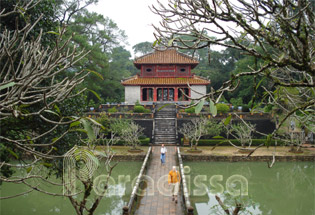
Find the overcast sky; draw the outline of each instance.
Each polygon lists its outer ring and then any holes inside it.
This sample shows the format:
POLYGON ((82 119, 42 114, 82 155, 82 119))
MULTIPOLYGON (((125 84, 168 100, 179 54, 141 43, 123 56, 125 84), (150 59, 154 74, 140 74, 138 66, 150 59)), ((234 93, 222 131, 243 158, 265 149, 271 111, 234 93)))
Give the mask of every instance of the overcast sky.
MULTIPOLYGON (((152 4, 157 5, 157 0, 99 0, 99 2, 96 6, 92 5, 87 8, 91 11, 94 11, 100 14, 113 20, 117 24, 119 28, 125 31, 128 39, 129 46, 125 46, 131 53, 133 56, 132 46, 138 43, 148 41, 152 43, 155 39, 153 35, 154 30, 151 24, 158 24, 160 20, 160 17, 151 12, 149 8, 152 4)), ((165 0, 161 1, 165 3, 165 0)))

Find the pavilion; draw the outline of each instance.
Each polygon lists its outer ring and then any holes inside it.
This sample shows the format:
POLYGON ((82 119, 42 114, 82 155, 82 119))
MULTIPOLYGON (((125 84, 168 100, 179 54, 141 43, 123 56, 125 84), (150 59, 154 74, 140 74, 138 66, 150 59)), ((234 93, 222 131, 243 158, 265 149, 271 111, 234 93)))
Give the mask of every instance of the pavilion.
POLYGON ((191 102, 187 95, 192 98, 196 98, 200 97, 200 94, 205 94, 207 90, 206 86, 210 84, 210 81, 202 77, 196 76, 190 71, 197 66, 199 62, 193 58, 174 49, 167 49, 165 50, 156 50, 152 53, 150 53, 135 59, 134 64, 140 71, 141 73, 122 81, 122 83, 125 87, 125 103, 130 104, 135 104, 138 100, 141 104, 158 103, 176 103, 187 104, 191 102), (189 89, 188 82, 191 87, 189 89))

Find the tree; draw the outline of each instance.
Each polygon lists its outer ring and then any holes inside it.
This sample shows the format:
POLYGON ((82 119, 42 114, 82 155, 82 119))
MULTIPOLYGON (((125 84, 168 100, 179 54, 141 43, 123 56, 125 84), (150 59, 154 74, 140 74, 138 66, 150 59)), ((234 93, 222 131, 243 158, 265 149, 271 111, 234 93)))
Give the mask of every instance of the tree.
MULTIPOLYGON (((37 22, 25 24, 27 25, 21 29, 16 29, 13 32, 5 28, 2 32, 2 39, 0 43, 0 60, 2 63, 0 90, 1 88, 0 107, 0 113, 1 121, 20 119, 38 118, 53 125, 53 127, 39 134, 35 133, 26 133, 17 135, 13 138, 1 136, 2 143, 6 143, 17 150, 21 150, 32 155, 36 155, 40 157, 50 157, 48 154, 55 141, 49 144, 36 144, 34 143, 47 134, 52 132, 59 126, 70 124, 78 119, 68 119, 62 116, 59 109, 56 104, 61 103, 68 98, 72 98, 84 91, 75 91, 76 87, 83 82, 84 78, 89 74, 83 71, 79 71, 73 74, 71 78, 67 77, 60 79, 60 75, 74 64, 84 57, 87 53, 82 52, 77 52, 75 48, 71 51, 66 47, 70 40, 63 41, 64 29, 59 32, 55 42, 55 46, 48 48, 42 46, 41 42, 42 30, 37 37, 30 41, 26 41, 29 32, 35 27, 37 22), (48 152, 36 150, 36 147, 42 147, 47 148, 48 152), (58 119, 54 118, 57 114, 58 119), (37 107, 32 109, 28 107, 37 107)), ((17 8, 13 11, 5 13, 1 12, 0 17, 4 17, 8 14, 13 13, 18 13, 17 8)), ((28 4, 19 6, 27 9, 28 4)))
POLYGON ((140 55, 144 55, 149 53, 153 51, 152 43, 153 44, 154 43, 148 42, 143 42, 139 43, 133 46, 132 48, 134 51, 135 56, 138 52, 140 55))
MULTIPOLYGON (((69 198, 77 214, 93 214, 100 202, 108 186, 108 181, 114 166, 110 162, 113 156, 112 150, 106 150, 104 155, 106 159, 105 165, 108 174, 104 184, 99 185, 98 196, 92 200, 92 205, 87 204, 87 199, 91 200, 91 191, 94 184, 93 171, 89 172, 89 177, 85 177, 80 170, 82 166, 87 168, 91 166, 84 166, 84 158, 89 158, 95 164, 93 168, 98 166, 99 162, 92 151, 97 137, 105 137, 97 133, 102 125, 90 118, 82 117, 81 113, 85 108, 85 97, 81 95, 86 89, 81 86, 84 80, 89 74, 83 67, 79 68, 74 66, 89 54, 89 51, 78 50, 72 42, 72 37, 66 37, 66 28, 60 28, 52 29, 48 32, 42 29, 40 23, 47 23, 50 16, 40 16, 35 20, 31 18, 29 12, 41 10, 41 1, 19 1, 9 10, 0 10, 0 17, 1 22, 0 59, 1 68, 0 75, 0 114, 1 126, 5 126, 0 132, 1 182, 16 183, 23 183, 29 187, 28 191, 11 196, 1 196, 0 199, 5 199, 23 195, 35 190, 52 196, 65 196, 69 198), (83 189, 74 189, 74 194, 70 191, 76 183, 72 181, 64 181, 63 185, 50 181, 49 177, 52 172, 64 179, 78 180, 83 184, 83 189), (65 193, 52 193, 37 185, 48 183, 52 185, 65 186, 65 193), (19 14, 25 18, 22 26, 18 25, 12 26, 2 22, 2 18, 13 17, 19 18, 19 14), (25 174, 14 177, 9 177, 13 174, 12 168, 24 168, 25 174), (72 158, 74 166, 64 166, 62 162, 72 158), (44 40, 50 34, 55 35, 51 41, 44 40), (47 18, 43 22, 42 17, 47 18), (82 157, 83 153, 88 157, 82 157), (17 159, 18 163, 12 162, 17 159)), ((111 144, 115 142, 117 138, 113 138, 106 142, 111 144)), ((49 15, 53 8, 46 7, 49 15)), ((47 1, 42 1, 45 6, 47 1)))
POLYGON ((74 126, 80 128, 83 124, 84 131, 87 132, 87 137, 85 144, 88 147, 81 147, 75 146, 65 154, 64 164, 63 184, 64 182, 64 193, 69 199, 77 214, 78 215, 85 215, 83 214, 93 215, 103 197, 104 197, 108 188, 111 175, 114 168, 118 163, 111 164, 114 153, 110 147, 120 139, 115 136, 115 131, 111 130, 111 135, 109 139, 107 139, 103 132, 104 127, 99 124, 93 125, 88 121, 81 119, 82 125, 74 126), (104 160, 106 174, 95 176, 94 172, 99 168, 101 160, 104 160), (94 149, 97 142, 106 142, 106 148, 103 152, 97 151, 96 153, 94 149), (78 188, 74 185, 77 181, 81 182, 83 189, 78 188), (96 193, 96 197, 92 197, 92 190, 96 193), (102 158, 102 159, 97 159, 96 154, 102 158))
POLYGON ((89 90, 88 96, 87 98, 88 102, 92 99, 96 105, 99 101, 104 102, 110 100, 120 101, 123 93, 123 89, 120 82, 123 76, 127 76, 129 72, 127 70, 130 66, 126 68, 121 68, 118 72, 114 66, 117 66, 113 60, 116 60, 120 53, 120 63, 123 59, 126 64, 130 64, 128 55, 131 54, 122 50, 121 43, 125 43, 127 37, 124 31, 118 28, 117 24, 109 18, 94 12, 90 12, 84 9, 75 14, 69 22, 68 31, 68 36, 74 34, 72 42, 70 45, 75 45, 81 48, 79 50, 89 50, 91 53, 81 60, 74 68, 75 70, 79 70, 83 68, 89 71, 93 71, 85 80, 84 84, 89 90))
POLYGON ((189 139, 191 144, 191 149, 193 146, 196 151, 197 149, 198 143, 201 137, 205 135, 216 136, 214 135, 219 135, 222 129, 222 126, 213 120, 209 120, 206 118, 195 118, 191 120, 191 122, 184 123, 180 129, 179 128, 179 133, 183 134, 185 137, 189 139))
MULTIPOLYGON (((314 106, 315 102, 314 91, 314 78, 315 70, 314 61, 315 57, 314 52, 315 41, 314 35, 315 29, 314 20, 314 5, 310 0, 262 1, 257 2, 253 0, 247 1, 239 0, 235 1, 223 0, 206 1, 172 0, 166 5, 161 4, 157 7, 153 6, 152 11, 160 16, 163 20, 160 27, 155 26, 155 37, 160 45, 186 49, 198 50, 206 47, 211 48, 214 44, 239 51, 244 55, 248 55, 260 61, 254 68, 249 66, 249 71, 232 74, 229 80, 223 83, 221 87, 200 98, 209 98, 215 103, 219 101, 223 93, 237 89, 242 77, 252 77, 254 91, 261 87, 263 92, 262 103, 270 103, 282 109, 282 115, 276 129, 271 135, 277 139, 277 130, 283 126, 289 117, 293 117, 302 123, 309 125, 310 116, 314 115, 314 106), (284 87, 298 90, 301 99, 297 102, 290 101, 290 108, 285 108, 280 104, 279 90, 284 87), (267 89, 258 82, 258 78, 267 80, 271 87, 267 89), (182 36, 189 36, 189 39, 182 39, 182 36)), ((283 92, 281 96, 290 97, 295 96, 290 91, 283 92)), ((255 92, 251 103, 254 104, 255 98, 255 92)))
MULTIPOLYGON (((255 126, 250 123, 242 124, 244 123, 239 123, 235 124, 231 124, 230 128, 228 129, 228 133, 235 138, 240 142, 242 148, 241 150, 248 148, 248 150, 251 146, 252 142, 252 135, 254 131, 255 127, 255 126)), ((230 145, 235 145, 230 142, 232 141, 228 141, 232 144, 230 145)))
POLYGON ((113 129, 117 133, 121 140, 125 141, 125 144, 130 145, 132 149, 137 149, 137 147, 140 142, 139 137, 143 135, 142 131, 145 129, 143 128, 134 122, 133 121, 125 120, 118 120, 114 122, 113 121, 113 125, 111 125, 111 129, 113 129))

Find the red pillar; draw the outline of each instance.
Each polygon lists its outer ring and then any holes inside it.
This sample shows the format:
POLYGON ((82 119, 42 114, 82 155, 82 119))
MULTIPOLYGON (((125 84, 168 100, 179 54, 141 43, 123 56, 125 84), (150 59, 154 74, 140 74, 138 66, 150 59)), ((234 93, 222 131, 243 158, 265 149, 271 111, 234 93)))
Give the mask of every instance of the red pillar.
POLYGON ((153 89, 153 101, 157 101, 157 89, 155 86, 153 89))
POLYGON ((178 101, 178 87, 175 87, 174 90, 174 101, 178 101))

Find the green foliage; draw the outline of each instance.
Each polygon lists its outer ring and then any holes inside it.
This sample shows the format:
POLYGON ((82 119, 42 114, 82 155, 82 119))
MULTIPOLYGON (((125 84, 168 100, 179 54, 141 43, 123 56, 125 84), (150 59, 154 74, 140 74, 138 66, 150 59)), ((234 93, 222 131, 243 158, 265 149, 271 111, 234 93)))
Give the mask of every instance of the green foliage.
POLYGON ((150 109, 146 109, 145 108, 144 113, 151 113, 151 110, 150 109))
POLYGON ((216 104, 216 105, 218 113, 223 113, 221 114, 228 113, 230 109, 228 105, 220 103, 216 104))
POLYGON ((126 145, 130 145, 131 147, 135 149, 138 145, 140 141, 139 138, 139 137, 143 136, 143 133, 142 132, 144 129, 133 121, 131 120, 127 120, 117 119, 111 123, 111 130, 115 131, 116 134, 123 140, 126 145))
MULTIPOLYGON (((43 18, 39 20, 39 21, 33 30, 28 34, 27 40, 30 40, 32 38, 36 38, 39 34, 41 30, 43 31, 42 44, 44 47, 52 45, 57 35, 48 33, 46 32, 52 31, 56 31, 59 25, 58 21, 58 17, 54 14, 56 13, 55 8, 59 6, 59 1, 43 0, 40 1, 36 0, 36 6, 20 13, 13 13, 0 19, 0 30, 1 32, 6 28, 11 31, 17 29, 21 29, 25 27, 29 23, 34 23, 38 20, 41 15, 43 15, 43 18)), ((0 5, 1 10, 5 9, 4 15, 7 12, 12 11, 17 4, 18 1, 8 0, 2 0, 0 5)))
POLYGON ((106 134, 108 134, 110 130, 111 121, 110 120, 106 114, 107 113, 103 112, 101 113, 100 113, 99 117, 96 119, 98 123, 100 123, 104 128, 102 132, 106 134))
POLYGON ((209 119, 211 120, 207 120, 206 129, 205 135, 213 137, 213 136, 217 136, 220 135, 224 128, 221 122, 219 122, 213 119, 209 119))
POLYGON ((242 108, 242 112, 249 112, 250 110, 249 111, 249 106, 247 105, 243 105, 242 108))
POLYGON ((138 52, 140 55, 144 55, 147 54, 151 52, 153 52, 153 48, 152 47, 153 43, 149 42, 143 42, 139 43, 133 46, 132 48, 134 51, 135 56, 138 52))
POLYGON ((264 107, 264 112, 268 113, 269 111, 270 113, 273 107, 273 105, 269 104, 264 107))
MULTIPOLYGON (((244 76, 240 78, 240 83, 237 89, 231 93, 227 94, 231 98, 230 100, 234 107, 235 106, 242 106, 242 104, 247 104, 251 101, 253 96, 255 95, 256 97, 256 101, 260 101, 262 99, 263 91, 264 91, 262 87, 262 86, 267 87, 267 80, 261 77, 248 76, 244 76), (256 95, 255 93, 256 90, 256 95)), ((259 65, 265 63, 261 60, 255 59, 254 57, 250 56, 244 56, 242 59, 238 60, 235 64, 235 68, 232 72, 231 74, 236 74, 244 72, 251 72, 251 68, 256 68, 258 64, 259 65)))
MULTIPOLYGON (((200 113, 203 107, 205 100, 206 99, 204 99, 200 100, 200 101, 195 107, 195 113, 198 114, 200 113)), ((210 113, 212 110, 211 109, 211 105, 210 108, 210 113)), ((212 101, 209 102, 211 103, 212 102, 213 105, 213 102, 212 101)))
POLYGON ((145 108, 142 106, 134 106, 134 112, 137 113, 144 113, 145 112, 145 108))
POLYGON ((109 108, 108 111, 110 113, 115 113, 119 111, 115 108, 117 107, 111 107, 113 108, 109 108))
POLYGON ((124 89, 120 82, 122 79, 126 78, 135 73, 135 69, 132 62, 130 53, 122 47, 127 38, 124 31, 118 28, 117 24, 110 19, 94 12, 90 12, 84 9, 74 15, 69 24, 68 31, 67 31, 69 38, 73 33, 75 34, 70 45, 72 48, 75 44, 78 50, 83 50, 90 51, 89 55, 82 59, 74 68, 74 72, 84 69, 88 71, 95 71, 87 76, 84 82, 85 87, 91 90, 87 95, 87 101, 94 100, 96 106, 103 102, 119 102, 123 101, 124 89), (96 92, 100 97, 100 99, 92 92, 96 92))
POLYGON ((186 108, 185 111, 187 113, 195 113, 195 107, 189 107, 191 108, 186 108))
POLYGON ((243 103, 241 98, 231 98, 230 100, 231 104, 235 107, 233 108, 237 108, 238 106, 242 106, 243 103))

